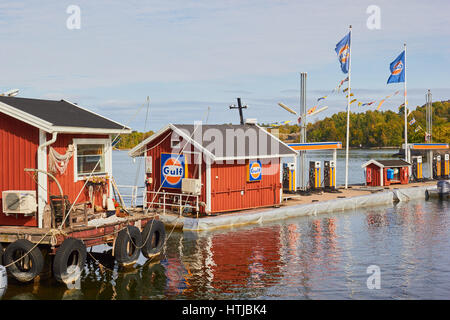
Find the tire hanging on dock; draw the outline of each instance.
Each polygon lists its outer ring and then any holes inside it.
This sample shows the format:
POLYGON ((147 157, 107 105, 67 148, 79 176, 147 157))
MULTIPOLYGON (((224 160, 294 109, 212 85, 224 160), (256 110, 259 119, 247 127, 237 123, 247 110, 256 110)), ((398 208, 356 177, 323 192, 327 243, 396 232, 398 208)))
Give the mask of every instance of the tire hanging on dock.
POLYGON ((133 226, 128 226, 119 232, 115 241, 114 250, 114 255, 117 262, 122 265, 127 265, 136 262, 139 257, 140 253, 140 249, 142 245, 142 237, 141 233, 137 227, 133 226))
POLYGON ((27 282, 31 281, 43 271, 44 261, 43 255, 38 247, 32 248, 36 245, 25 239, 20 239, 8 245, 4 254, 4 261, 5 265, 10 265, 7 269, 10 274, 16 279, 21 282, 27 282), (20 261, 14 262, 19 259, 20 261))
POLYGON ((4 264, 3 263, 3 257, 4 249, 1 243, 0 244, 0 265, 4 264))
POLYGON ((63 242, 59 247, 56 252, 53 262, 53 274, 56 280, 60 282, 66 283, 72 283, 80 277, 85 265, 87 252, 86 247, 82 241, 78 239, 74 238, 66 238, 63 242))
POLYGON ((142 232, 142 238, 145 242, 141 250, 144 256, 148 259, 157 254, 159 254, 165 242, 165 230, 164 223, 158 220, 154 220, 147 222, 142 232))

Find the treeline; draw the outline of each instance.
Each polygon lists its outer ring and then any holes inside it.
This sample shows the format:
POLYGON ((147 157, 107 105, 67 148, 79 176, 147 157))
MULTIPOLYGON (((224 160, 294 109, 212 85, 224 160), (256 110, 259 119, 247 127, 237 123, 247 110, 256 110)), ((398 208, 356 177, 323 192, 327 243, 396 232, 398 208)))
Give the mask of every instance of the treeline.
MULTIPOLYGON (((363 113, 350 113, 350 147, 399 147, 403 143, 404 121, 403 106, 397 112, 389 111, 375 111, 369 110, 363 113)), ((338 113, 319 121, 307 124, 307 142, 333 141, 341 141, 345 147, 346 139, 346 112, 340 112, 338 113)), ((446 143, 450 142, 450 125, 449 121, 450 113, 450 101, 433 102, 433 142, 441 142, 446 143)), ((415 143, 424 142, 426 126, 426 110, 425 105, 416 107, 408 118, 408 122, 413 118, 417 121, 412 125, 408 125, 408 142, 415 143), (423 129, 414 130, 419 127, 423 129)), ((151 136, 155 132, 149 131, 145 133, 134 131, 130 134, 124 134, 120 135, 120 140, 115 147, 118 149, 131 149, 147 137, 151 136)), ((280 139, 284 141, 299 141, 299 127, 296 125, 286 125, 278 127, 280 139)))
MULTIPOLYGON (((400 107, 397 113, 392 111, 375 111, 369 110, 364 113, 350 113, 350 147, 398 147, 403 143, 404 125, 404 120, 403 107, 400 107)), ((322 120, 307 125, 307 142, 333 141, 341 141, 345 147, 346 139, 346 112, 340 112, 322 120)), ((449 121, 450 109, 450 101, 433 102, 433 142, 442 142, 446 143, 450 141, 450 125, 449 121)), ((419 106, 408 116, 408 142, 415 143, 425 142, 426 118, 426 107, 425 106, 419 106), (409 126, 409 121, 414 118, 416 122, 409 126)), ((293 140, 298 141, 299 130, 297 125, 285 125, 279 127, 280 138, 285 141, 293 140)))
POLYGON ((129 134, 122 134, 121 133, 119 142, 115 145, 115 148, 120 149, 131 149, 145 139, 153 134, 155 132, 151 131, 145 132, 146 133, 135 131, 133 131, 129 134))

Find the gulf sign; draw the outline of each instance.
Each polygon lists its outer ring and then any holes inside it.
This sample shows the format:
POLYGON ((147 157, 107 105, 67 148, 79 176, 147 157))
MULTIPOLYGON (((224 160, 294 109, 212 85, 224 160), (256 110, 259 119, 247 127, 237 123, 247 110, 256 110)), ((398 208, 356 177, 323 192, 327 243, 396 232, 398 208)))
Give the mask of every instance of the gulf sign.
POLYGON ((260 161, 258 160, 252 160, 254 161, 249 161, 248 168, 247 181, 251 182, 256 181, 260 181, 262 176, 262 166, 260 161))
POLYGON ((173 188, 180 189, 181 187, 182 180, 185 176, 186 172, 185 166, 186 164, 184 155, 173 154, 169 154, 161 153, 161 182, 162 182, 161 186, 167 188, 173 188))

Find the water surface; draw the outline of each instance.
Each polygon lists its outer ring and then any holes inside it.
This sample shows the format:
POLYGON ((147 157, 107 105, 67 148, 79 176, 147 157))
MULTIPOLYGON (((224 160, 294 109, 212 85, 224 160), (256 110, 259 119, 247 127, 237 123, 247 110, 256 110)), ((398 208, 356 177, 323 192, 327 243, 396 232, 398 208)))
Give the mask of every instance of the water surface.
MULTIPOLYGON (((450 213, 449 202, 429 201, 412 201, 407 203, 335 213, 325 214, 314 217, 301 217, 265 224, 198 233, 167 230, 169 237, 160 259, 156 261, 146 261, 142 254, 134 268, 120 269, 111 258, 109 246, 98 246, 93 249, 81 278, 75 289, 69 289, 51 278, 43 279, 37 284, 19 284, 10 279, 9 287, 3 299, 99 299, 104 300, 127 299, 448 299, 450 295, 450 213), (367 268, 372 265, 378 266, 381 273, 381 289, 371 289, 367 288, 367 268)), ((141 178, 143 167, 137 175, 138 162, 134 164, 124 152, 114 152, 114 174, 119 184, 133 184, 141 178)), ((359 169, 350 175, 350 183, 362 183, 360 164, 371 158, 390 158, 394 150, 370 151, 358 150, 352 153, 351 165, 359 169)), ((338 175, 345 159, 345 153, 338 152, 338 175)), ((311 153, 314 158, 328 159, 327 155, 311 153)))

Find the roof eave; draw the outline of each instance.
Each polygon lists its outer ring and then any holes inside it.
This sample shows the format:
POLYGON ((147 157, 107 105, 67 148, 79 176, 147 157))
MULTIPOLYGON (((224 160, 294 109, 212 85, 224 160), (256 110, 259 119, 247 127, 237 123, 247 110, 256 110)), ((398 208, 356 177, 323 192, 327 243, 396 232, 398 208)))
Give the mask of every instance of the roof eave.
POLYGON ((51 126, 52 130, 56 132, 63 133, 72 133, 93 134, 127 134, 131 133, 131 129, 127 127, 120 129, 101 128, 79 127, 54 126, 51 126))
POLYGON ((0 112, 2 112, 9 116, 10 116, 18 120, 26 123, 32 126, 50 133, 54 132, 53 128, 53 124, 42 119, 20 110, 0 101, 0 112))

